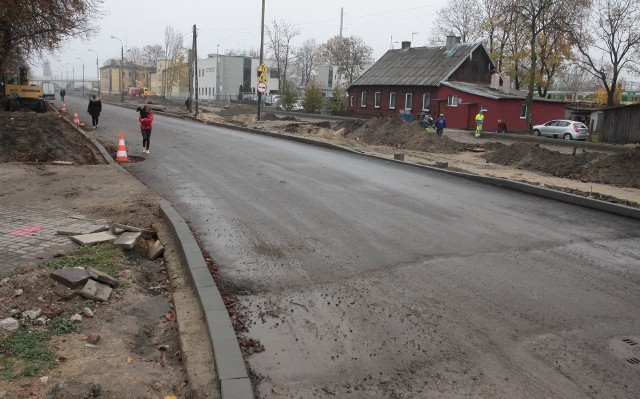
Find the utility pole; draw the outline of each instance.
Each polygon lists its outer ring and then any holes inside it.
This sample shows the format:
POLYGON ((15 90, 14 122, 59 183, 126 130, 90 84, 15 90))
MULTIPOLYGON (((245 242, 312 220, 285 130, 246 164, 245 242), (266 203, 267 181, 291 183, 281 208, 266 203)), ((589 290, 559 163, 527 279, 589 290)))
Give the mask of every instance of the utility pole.
POLYGON ((116 37, 112 36, 110 37, 117 40, 121 41, 121 58, 120 71, 119 82, 121 97, 121 102, 124 102, 123 85, 123 73, 124 53, 124 49, 123 51, 124 46, 122 40, 116 37))
POLYGON ((77 59, 82 61, 82 95, 84 98, 84 88, 85 84, 84 71, 84 60, 82 58, 78 57, 77 58, 77 59))
MULTIPOLYGON (((262 66, 264 59, 264 28, 265 6, 265 0, 262 0, 262 6, 261 29, 261 34, 260 57, 260 66, 262 66)), ((261 119, 261 111, 262 93, 258 91, 257 117, 257 120, 260 121, 261 119)))
POLYGON ((96 70, 98 82, 98 94, 100 97, 101 91, 101 83, 100 79, 99 62, 99 57, 97 51, 89 49, 87 50, 93 52, 96 54, 96 70))
POLYGON ((197 54, 197 33, 196 26, 194 23, 193 30, 193 46, 194 68, 194 79, 195 89, 194 87, 195 95, 195 116, 198 116, 199 109, 198 84, 198 77, 197 54))
POLYGON ((341 7, 340 20, 340 37, 344 36, 343 35, 343 17, 344 13, 343 11, 343 7, 341 7))

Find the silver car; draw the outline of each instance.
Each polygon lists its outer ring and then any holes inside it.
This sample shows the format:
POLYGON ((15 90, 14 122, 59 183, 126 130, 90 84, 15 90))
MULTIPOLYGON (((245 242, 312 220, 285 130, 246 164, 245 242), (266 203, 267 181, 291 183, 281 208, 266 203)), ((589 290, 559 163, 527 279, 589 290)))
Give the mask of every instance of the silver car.
POLYGON ((562 138, 566 140, 585 140, 589 134, 588 128, 584 123, 570 120, 553 120, 541 125, 536 125, 533 127, 533 131, 536 136, 544 136, 556 138, 562 138))

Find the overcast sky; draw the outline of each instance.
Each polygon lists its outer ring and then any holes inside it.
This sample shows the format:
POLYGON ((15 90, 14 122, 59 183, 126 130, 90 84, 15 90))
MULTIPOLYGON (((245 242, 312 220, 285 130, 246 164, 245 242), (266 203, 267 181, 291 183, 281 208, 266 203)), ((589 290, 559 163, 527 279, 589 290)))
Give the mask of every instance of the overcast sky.
MULTIPOLYGON (((100 67, 107 58, 120 58, 120 42, 109 37, 114 36, 122 40, 126 47, 141 47, 148 44, 163 44, 165 27, 170 25, 184 35, 186 47, 191 47, 193 24, 198 27, 198 58, 204 58, 208 54, 215 54, 218 44, 220 53, 224 53, 228 50, 260 49, 261 0, 180 0, 176 1, 104 0, 103 9, 104 15, 101 19, 88 22, 99 26, 99 33, 87 43, 76 40, 69 41, 62 51, 49 59, 53 74, 74 75, 77 81, 81 76, 84 61, 86 79, 96 78, 96 53, 88 50, 97 51, 100 67)), ((377 60, 396 42, 395 49, 399 47, 401 41, 411 41, 413 35, 413 45, 419 46, 427 44, 432 24, 436 23, 438 11, 445 6, 447 0, 397 0, 393 1, 371 0, 265 0, 265 25, 276 19, 286 21, 300 28, 300 35, 294 39, 294 45, 299 46, 305 39, 315 39, 319 44, 340 33, 340 11, 344 8, 343 36, 358 36, 374 49, 373 57, 377 60)), ((39 68, 34 74, 41 75, 43 70, 39 68)), ((265 55, 267 38, 265 33, 265 55)))

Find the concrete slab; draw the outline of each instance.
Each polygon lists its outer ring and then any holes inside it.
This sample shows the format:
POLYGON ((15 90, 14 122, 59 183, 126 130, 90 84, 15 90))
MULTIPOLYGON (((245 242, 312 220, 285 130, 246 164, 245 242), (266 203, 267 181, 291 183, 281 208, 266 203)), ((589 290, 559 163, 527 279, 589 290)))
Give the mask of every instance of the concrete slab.
POLYGON ((87 245, 91 245, 115 240, 118 237, 108 232, 100 232, 96 233, 70 236, 71 240, 83 246, 87 245))
POLYGON ((219 379, 223 380, 241 378, 248 378, 245 363, 236 337, 226 340, 213 341, 214 356, 219 379))
POLYGON ((89 279, 79 294, 84 298, 92 300, 99 302, 106 302, 109 298, 112 291, 111 287, 105 284, 102 284, 94 280, 89 279))
POLYGON ((170 311, 171 308, 167 300, 161 295, 156 295, 144 301, 135 304, 127 308, 126 312, 140 318, 157 318, 164 317, 166 313, 170 311))
POLYGON ((67 287, 73 289, 78 287, 84 284, 89 280, 90 276, 87 271, 83 269, 73 268, 65 268, 56 270, 50 273, 50 278, 67 287))
POLYGON ((99 282, 107 284, 111 286, 112 287, 116 287, 119 285, 119 281, 116 279, 107 274, 93 268, 87 268, 87 272, 90 276, 90 277, 99 282))
POLYGON ((156 240, 149 246, 148 253, 148 257, 150 260, 154 260, 163 255, 165 249, 163 245, 161 244, 160 240, 156 240))
POLYGON ((118 237, 114 243, 115 246, 122 248, 126 250, 130 250, 134 248, 137 242, 140 238, 142 234, 141 232, 124 232, 118 237))
POLYGON ((82 235, 96 233, 106 231, 109 229, 107 225, 82 225, 78 226, 71 226, 57 230, 57 235, 66 235, 70 236, 77 235, 82 235))

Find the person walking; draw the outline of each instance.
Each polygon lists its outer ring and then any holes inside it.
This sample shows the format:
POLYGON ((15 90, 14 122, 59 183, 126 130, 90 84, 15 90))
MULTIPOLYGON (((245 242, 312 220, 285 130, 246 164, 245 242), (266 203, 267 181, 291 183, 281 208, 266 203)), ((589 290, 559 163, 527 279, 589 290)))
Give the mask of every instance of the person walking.
POLYGON ((154 118, 152 110, 150 104, 146 104, 142 109, 138 108, 139 112, 139 116, 140 126, 141 131, 143 140, 143 153, 149 154, 150 139, 152 128, 152 123, 154 118))
POLYGON ((476 125, 475 137, 478 138, 480 137, 483 126, 484 116, 484 111, 481 109, 475 117, 476 125))
POLYGON ((87 112, 91 115, 92 119, 92 125, 94 129, 98 129, 98 121, 102 108, 102 104, 100 99, 96 95, 92 95, 89 101, 87 112))
POLYGON ((65 99, 66 92, 64 88, 62 88, 60 92, 61 101, 64 102, 64 97, 65 99))
POLYGON ((443 131, 447 124, 447 122, 443 115, 444 114, 440 114, 435 123, 436 132, 438 136, 442 136, 443 135, 443 131))

